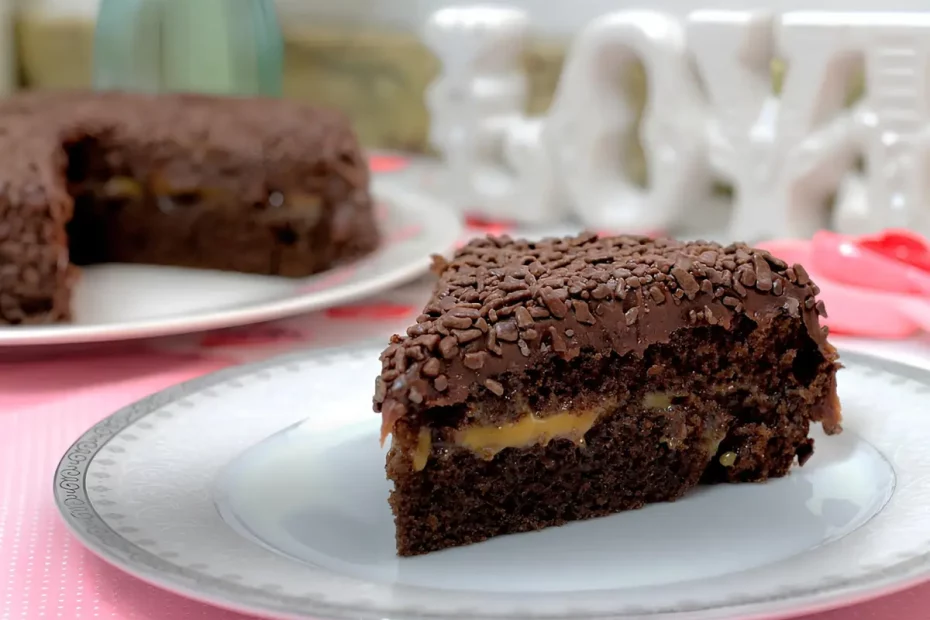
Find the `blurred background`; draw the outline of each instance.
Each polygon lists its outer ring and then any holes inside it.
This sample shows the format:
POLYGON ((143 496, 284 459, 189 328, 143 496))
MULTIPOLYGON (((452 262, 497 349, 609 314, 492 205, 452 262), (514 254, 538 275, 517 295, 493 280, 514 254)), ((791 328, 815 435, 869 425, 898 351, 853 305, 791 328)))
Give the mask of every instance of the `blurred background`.
MULTIPOLYGON (((417 34, 430 13, 440 7, 459 3, 441 0, 267 0, 277 9, 284 37, 282 51, 284 63, 281 90, 286 97, 336 107, 348 113, 366 146, 417 152, 427 151, 428 118, 422 93, 438 71, 437 63, 417 34)), ((0 75, 0 83, 6 91, 16 88, 61 89, 91 86, 95 23, 102 0, 0 0, 4 36, 0 41, 6 55, 0 75)), ((531 82, 530 113, 545 111, 555 88, 570 37, 593 18, 613 10, 644 5, 632 0, 511 0, 500 3, 528 10, 533 26, 533 38, 524 59, 531 82)), ((769 0, 758 5, 775 11, 818 8, 847 10, 879 8, 874 0, 769 0)), ((204 0, 187 0, 184 19, 190 36, 209 35, 217 3, 204 0)), ((689 0, 652 0, 648 7, 684 14, 696 6, 689 0)), ((925 10, 926 0, 884 0, 881 10, 925 10)), ((643 78, 639 71, 632 70, 627 85, 634 99, 642 96, 643 78)), ((715 8, 745 8, 747 3, 737 0, 717 0, 715 8)), ((118 0, 109 4, 125 6, 146 0, 118 0)))

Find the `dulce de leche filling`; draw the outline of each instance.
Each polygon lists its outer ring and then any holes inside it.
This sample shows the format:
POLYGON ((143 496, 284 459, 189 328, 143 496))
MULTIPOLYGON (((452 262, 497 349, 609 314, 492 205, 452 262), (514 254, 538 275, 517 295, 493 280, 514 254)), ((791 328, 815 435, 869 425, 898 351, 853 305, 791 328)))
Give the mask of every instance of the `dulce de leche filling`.
POLYGON ((584 443, 584 436, 600 415, 601 408, 561 413, 541 418, 533 414, 526 415, 517 421, 498 426, 475 426, 455 431, 455 444, 468 449, 485 458, 491 458, 503 449, 527 447, 533 445, 544 445, 555 439, 568 439, 579 444, 584 443))
MULTIPOLYGON (((453 447, 468 450, 480 458, 489 460, 502 451, 509 448, 521 449, 537 445, 544 446, 553 440, 567 439, 580 446, 584 446, 586 434, 602 416, 616 409, 618 405, 617 399, 609 398, 591 407, 578 407, 547 414, 534 412, 524 404, 515 405, 522 414, 515 421, 496 425, 472 425, 467 427, 439 433, 441 447, 453 447)), ((715 455, 727 432, 726 415, 722 414, 708 421, 699 444, 706 452, 709 459, 715 455)), ((690 396, 664 392, 648 392, 642 397, 641 406, 644 410, 675 412, 690 396)), ((415 472, 425 469, 433 448, 433 430, 425 425, 419 431, 416 444, 408 452, 415 472)), ((675 450, 684 448, 687 437, 686 427, 681 426, 679 433, 671 432, 660 441, 670 449, 675 450)), ((733 465, 738 455, 729 452, 720 457, 721 466, 728 467, 733 465)), ((670 431, 680 427, 672 425, 670 431)))
MULTIPOLYGON (((596 407, 569 410, 544 416, 533 413, 526 413, 516 421, 498 425, 477 425, 455 430, 452 434, 452 444, 457 447, 469 450, 481 458, 490 459, 503 450, 509 448, 524 448, 536 445, 545 445, 556 439, 568 439, 579 445, 584 445, 584 436, 592 427, 600 416, 615 407, 615 403, 606 403, 596 407)), ((414 470, 419 471, 425 467, 432 449, 431 429, 425 427, 420 429, 417 444, 411 455, 414 470)))

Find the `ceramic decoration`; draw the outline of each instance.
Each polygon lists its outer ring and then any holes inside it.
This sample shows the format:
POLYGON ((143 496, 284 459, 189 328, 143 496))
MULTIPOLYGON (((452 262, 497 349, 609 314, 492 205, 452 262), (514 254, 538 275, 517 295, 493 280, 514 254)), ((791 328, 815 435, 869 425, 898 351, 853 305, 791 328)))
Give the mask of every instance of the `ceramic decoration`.
POLYGON ((541 223, 561 219, 564 210, 559 207, 558 179, 547 151, 539 148, 542 125, 541 119, 526 118, 523 113, 527 100, 527 77, 520 67, 528 23, 524 12, 508 8, 480 7, 450 7, 434 13, 426 28, 425 41, 442 61, 443 73, 427 90, 426 97, 431 116, 430 143, 443 154, 446 166, 442 192, 465 210, 526 223, 541 223))
POLYGON ((875 235, 852 236, 826 231, 817 232, 811 240, 774 240, 760 245, 784 260, 805 265, 810 276, 821 289, 820 298, 824 301, 829 315, 822 320, 834 333, 874 338, 906 338, 922 331, 930 332, 930 243, 925 239, 906 230, 887 230, 875 235))
POLYGON ((605 16, 591 24, 576 42, 567 59, 550 112, 544 122, 542 149, 558 163, 557 173, 564 182, 573 212, 586 224, 600 228, 646 232, 663 229, 683 215, 682 209, 709 187, 701 90, 689 65, 683 24, 669 16, 649 11, 625 11, 605 16), (641 123, 641 137, 651 178, 656 181, 644 190, 626 177, 623 142, 636 123, 635 111, 619 85, 621 71, 640 58, 647 72, 647 107, 641 123))
POLYGON ((930 13, 794 11, 777 15, 759 11, 698 10, 683 19, 652 11, 621 11, 598 18, 579 34, 570 49, 552 107, 546 117, 528 118, 522 112, 526 86, 518 61, 527 31, 527 17, 516 9, 476 6, 440 9, 428 22, 426 39, 444 67, 427 100, 434 120, 433 143, 448 163, 447 171, 461 208, 501 218, 532 222, 574 215, 587 226, 640 232, 673 227, 684 218, 700 220, 713 179, 729 182, 735 189, 728 236, 747 240, 809 236, 827 223, 844 233, 870 233, 891 226, 930 233, 930 209, 924 177, 930 140, 930 13), (619 69, 638 58, 647 71, 648 99, 639 132, 649 168, 650 186, 642 190, 624 176, 619 140, 637 129, 635 117, 618 85, 619 69), (864 63, 866 95, 852 107, 844 106, 850 81, 864 63), (771 64, 778 57, 789 67, 781 92, 773 94, 771 64), (832 216, 825 205, 834 193, 838 197, 832 216), (855 172, 861 156, 866 172, 855 172))

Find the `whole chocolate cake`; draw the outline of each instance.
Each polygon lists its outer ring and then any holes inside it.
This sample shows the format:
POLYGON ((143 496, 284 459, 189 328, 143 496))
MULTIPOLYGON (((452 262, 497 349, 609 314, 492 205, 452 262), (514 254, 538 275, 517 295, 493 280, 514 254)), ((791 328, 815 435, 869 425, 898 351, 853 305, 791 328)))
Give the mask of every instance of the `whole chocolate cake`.
POLYGON ((412 555, 640 507, 649 502, 674 500, 700 482, 760 481, 785 475, 796 460, 803 464, 813 454, 810 423, 821 423, 828 435, 841 431, 836 382, 837 355, 818 319, 826 311, 804 269, 739 243, 724 247, 709 243, 584 235, 535 243, 503 237, 474 241, 457 252, 452 262, 438 261, 440 277, 433 296, 406 336, 395 336, 382 355, 383 371, 376 381, 375 409, 383 415, 382 436, 393 435, 387 462, 399 555, 412 555))
POLYGON ((312 274, 372 251, 378 243, 366 162, 349 124, 340 114, 278 100, 218 98, 194 95, 145 96, 116 93, 71 93, 17 96, 0 102, 0 146, 7 154, 0 169, 0 324, 51 323, 70 319, 70 297, 78 266, 104 262, 149 263, 297 277, 312 274))

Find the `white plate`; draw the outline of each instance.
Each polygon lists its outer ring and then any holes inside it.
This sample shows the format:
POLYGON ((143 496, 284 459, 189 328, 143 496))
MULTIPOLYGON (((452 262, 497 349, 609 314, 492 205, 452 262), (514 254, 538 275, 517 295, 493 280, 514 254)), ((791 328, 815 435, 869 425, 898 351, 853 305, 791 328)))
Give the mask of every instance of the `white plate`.
POLYGON ((311 277, 298 279, 157 266, 113 264, 84 268, 75 293, 73 322, 59 325, 0 327, 0 346, 65 344, 112 341, 170 335, 265 321, 326 308, 380 292, 424 274, 429 268, 431 254, 449 252, 463 231, 460 218, 448 207, 423 193, 406 189, 398 182, 375 178, 372 191, 380 207, 379 222, 385 241, 377 251, 361 260, 311 277))
POLYGON ((395 557, 382 450, 378 447, 379 417, 370 411, 373 378, 379 370, 378 347, 306 352, 211 375, 158 393, 109 417, 87 432, 63 457, 54 481, 56 501, 67 524, 89 549, 126 572, 166 589, 227 608, 281 618, 425 619, 492 618, 624 618, 725 619, 772 618, 843 605, 912 585, 930 575, 930 416, 930 373, 854 354, 845 355, 839 382, 846 417, 845 434, 828 439, 817 433, 818 449, 809 463, 786 478, 760 485, 725 485, 701 488, 678 502, 408 559, 395 557))

